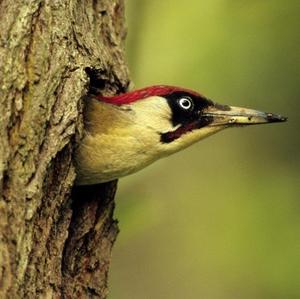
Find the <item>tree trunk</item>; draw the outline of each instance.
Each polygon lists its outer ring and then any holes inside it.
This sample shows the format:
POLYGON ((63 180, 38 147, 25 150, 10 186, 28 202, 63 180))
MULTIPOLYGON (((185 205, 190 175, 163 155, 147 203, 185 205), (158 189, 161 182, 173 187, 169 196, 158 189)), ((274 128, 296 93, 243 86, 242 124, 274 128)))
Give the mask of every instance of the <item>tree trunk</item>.
POLYGON ((89 102, 81 100, 86 93, 96 90, 108 94, 125 91, 128 85, 128 72, 124 62, 123 43, 125 35, 124 24, 124 0, 43 0, 0 0, 0 183, 0 298, 107 298, 107 278, 112 246, 118 231, 116 223, 113 219, 114 197, 116 182, 86 187, 73 187, 75 171, 72 161, 72 153, 82 134, 82 107, 89 102))

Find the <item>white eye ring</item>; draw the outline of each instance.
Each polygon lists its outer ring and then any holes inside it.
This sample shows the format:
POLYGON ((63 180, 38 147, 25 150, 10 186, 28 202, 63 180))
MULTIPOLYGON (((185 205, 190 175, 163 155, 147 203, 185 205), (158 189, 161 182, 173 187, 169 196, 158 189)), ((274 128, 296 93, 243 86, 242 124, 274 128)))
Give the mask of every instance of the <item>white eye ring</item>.
POLYGON ((191 108, 193 105, 192 100, 189 98, 180 98, 178 102, 181 108, 185 110, 187 110, 191 109, 191 108))

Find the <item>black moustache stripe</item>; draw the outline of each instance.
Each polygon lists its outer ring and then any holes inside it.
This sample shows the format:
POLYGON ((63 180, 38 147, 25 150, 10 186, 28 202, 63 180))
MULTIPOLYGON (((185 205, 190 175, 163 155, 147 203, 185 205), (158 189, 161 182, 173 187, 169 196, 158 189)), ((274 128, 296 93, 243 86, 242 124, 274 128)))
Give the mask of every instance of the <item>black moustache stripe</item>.
POLYGON ((208 116, 206 117, 202 117, 198 120, 183 124, 179 127, 176 130, 164 133, 160 133, 161 137, 160 139, 162 143, 170 143, 177 139, 178 139, 183 135, 194 130, 199 129, 208 125, 213 122, 213 118, 212 116, 208 116))

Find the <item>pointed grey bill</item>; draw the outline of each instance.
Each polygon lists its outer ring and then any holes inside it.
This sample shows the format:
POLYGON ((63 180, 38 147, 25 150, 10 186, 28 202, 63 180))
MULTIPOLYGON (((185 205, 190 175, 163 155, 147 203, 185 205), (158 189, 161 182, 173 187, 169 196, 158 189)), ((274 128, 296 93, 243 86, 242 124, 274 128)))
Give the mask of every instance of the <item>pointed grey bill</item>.
POLYGON ((250 125, 271 123, 278 122, 285 122, 287 119, 287 117, 271 113, 264 112, 256 110, 246 108, 230 106, 225 106, 217 104, 216 105, 208 107, 206 111, 203 112, 202 116, 212 118, 212 122, 208 126, 220 126, 218 125, 239 126, 250 125))

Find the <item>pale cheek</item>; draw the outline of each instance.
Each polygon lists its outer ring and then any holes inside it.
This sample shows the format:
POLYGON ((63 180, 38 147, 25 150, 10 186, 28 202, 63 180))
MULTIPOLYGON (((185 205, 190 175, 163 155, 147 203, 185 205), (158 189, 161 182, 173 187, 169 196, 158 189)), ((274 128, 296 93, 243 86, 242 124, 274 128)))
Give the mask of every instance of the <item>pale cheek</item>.
POLYGON ((135 122, 137 126, 144 127, 145 130, 153 130, 152 134, 153 134, 171 131, 174 129, 171 122, 171 112, 170 108, 165 99, 158 97, 151 97, 153 98, 148 98, 144 100, 139 101, 131 106, 131 107, 135 113, 135 118, 136 116, 135 122))

